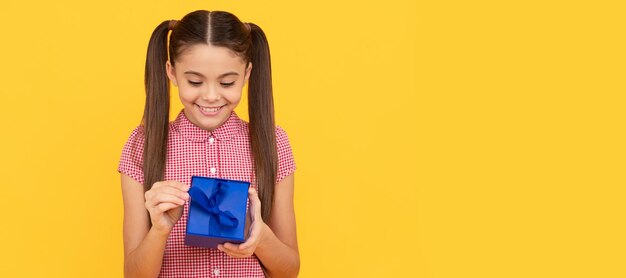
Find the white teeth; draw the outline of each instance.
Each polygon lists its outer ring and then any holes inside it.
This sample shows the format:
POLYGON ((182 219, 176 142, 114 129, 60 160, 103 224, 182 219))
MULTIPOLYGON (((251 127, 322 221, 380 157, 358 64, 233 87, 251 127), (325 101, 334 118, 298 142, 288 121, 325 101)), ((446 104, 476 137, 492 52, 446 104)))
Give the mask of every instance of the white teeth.
POLYGON ((199 106, 200 108, 201 109, 206 112, 215 112, 221 109, 223 107, 221 106, 217 108, 211 108, 199 106))

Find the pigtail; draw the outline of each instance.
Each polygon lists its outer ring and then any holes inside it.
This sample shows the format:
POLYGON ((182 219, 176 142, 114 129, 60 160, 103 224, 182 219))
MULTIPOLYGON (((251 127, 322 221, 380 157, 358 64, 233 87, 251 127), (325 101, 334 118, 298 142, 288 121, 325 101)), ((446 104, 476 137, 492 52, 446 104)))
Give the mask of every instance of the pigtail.
POLYGON ((144 191, 148 191, 154 183, 163 179, 164 175, 166 159, 170 102, 170 85, 167 77, 165 64, 168 58, 167 47, 168 34, 170 23, 169 19, 158 25, 152 34, 149 43, 147 52, 145 72, 145 79, 146 99, 143 117, 145 142, 144 140, 143 162, 144 180, 144 191))
POLYGON ((248 103, 250 123, 249 127, 250 131, 251 149, 253 154, 255 165, 255 174, 259 191, 259 195, 262 205, 262 217, 265 221, 269 221, 273 204, 274 189, 276 180, 278 165, 278 156, 276 146, 273 95, 272 90, 271 67, 269 47, 265 34, 260 27, 252 23, 248 23, 250 27, 250 31, 252 42, 252 47, 251 60, 253 68, 250 74, 248 89, 248 103))

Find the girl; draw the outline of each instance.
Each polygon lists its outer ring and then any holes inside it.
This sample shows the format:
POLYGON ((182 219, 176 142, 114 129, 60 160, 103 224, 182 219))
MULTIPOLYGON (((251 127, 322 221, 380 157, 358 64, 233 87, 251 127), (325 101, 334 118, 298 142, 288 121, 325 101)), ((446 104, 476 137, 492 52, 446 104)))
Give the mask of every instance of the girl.
POLYGON ((243 22, 229 12, 197 10, 178 20, 163 21, 153 32, 148 47, 145 76, 146 100, 142 123, 133 130, 123 149, 118 169, 120 173, 124 206, 124 274, 129 277, 260 277, 295 277, 299 271, 299 255, 296 234, 293 200, 295 162, 287 135, 281 127, 275 126, 269 48, 264 32, 256 24, 243 22), (184 244, 185 230, 189 205, 189 192, 191 175, 196 175, 250 181, 252 186, 249 192, 249 208, 251 223, 247 240, 240 244, 224 243, 216 249, 191 247, 184 244), (178 87, 180 99, 184 107, 173 122, 169 122, 169 81, 178 87), (248 81, 249 123, 240 119, 234 110, 240 100, 243 87, 248 81))

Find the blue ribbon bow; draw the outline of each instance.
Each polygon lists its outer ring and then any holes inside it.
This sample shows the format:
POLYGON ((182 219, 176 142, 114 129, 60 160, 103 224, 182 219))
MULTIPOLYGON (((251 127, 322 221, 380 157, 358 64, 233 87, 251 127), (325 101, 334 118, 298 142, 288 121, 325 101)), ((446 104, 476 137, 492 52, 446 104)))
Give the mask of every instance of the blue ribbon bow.
MULTIPOLYGON (((197 206, 213 216, 221 226, 232 228, 239 226, 238 219, 229 211, 223 211, 219 209, 219 205, 227 194, 229 185, 221 182, 217 182, 216 186, 213 187, 210 197, 202 190, 196 187, 191 187, 189 191, 192 200, 192 204, 197 206)), ((209 230, 213 230, 211 225, 209 230)))

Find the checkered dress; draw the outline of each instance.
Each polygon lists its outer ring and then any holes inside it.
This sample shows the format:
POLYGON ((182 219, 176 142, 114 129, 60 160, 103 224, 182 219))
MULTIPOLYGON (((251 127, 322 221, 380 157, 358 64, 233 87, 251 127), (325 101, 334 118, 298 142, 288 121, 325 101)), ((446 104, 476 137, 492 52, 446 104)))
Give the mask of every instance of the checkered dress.
MULTIPOLYGON (((254 172, 254 165, 249 142, 248 122, 241 120, 233 110, 226 122, 212 132, 201 129, 189 121, 182 109, 176 119, 169 123, 168 148, 165 176, 165 180, 176 180, 190 185, 192 175, 197 175, 247 181, 257 188, 254 172)), ((231 257, 216 249, 192 247, 184 244, 184 240, 189 206, 187 201, 181 219, 176 223, 168 238, 159 277, 264 277, 260 262, 255 255, 240 259, 231 257)), ((123 148, 117 172, 125 173, 143 185, 144 180, 142 168, 143 140, 144 142, 143 126, 139 125, 133 130, 123 148)), ((296 167, 288 137, 282 127, 276 126, 276 135, 279 164, 277 182, 295 171, 296 167)))

